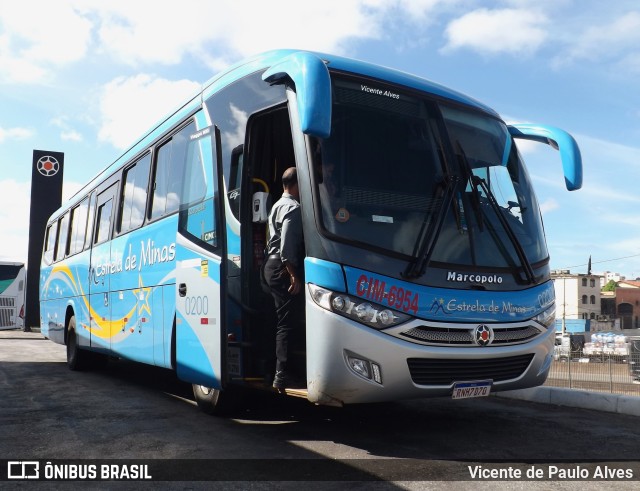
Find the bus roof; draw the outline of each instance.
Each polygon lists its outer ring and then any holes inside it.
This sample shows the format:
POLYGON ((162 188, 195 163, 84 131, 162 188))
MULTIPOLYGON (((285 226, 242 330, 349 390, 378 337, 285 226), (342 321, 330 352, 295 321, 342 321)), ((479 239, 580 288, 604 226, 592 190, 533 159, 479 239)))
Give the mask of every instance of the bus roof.
MULTIPOLYGON (((281 49, 266 52, 247 59, 236 64, 207 81, 199 91, 187 102, 165 118, 161 120, 111 164, 101 171, 75 194, 63 207, 53 214, 51 218, 54 218, 84 197, 88 189, 91 189, 143 151, 167 130, 196 109, 211 95, 237 80, 257 71, 268 69, 290 55, 304 50, 281 49)), ((478 101, 461 93, 426 79, 398 70, 344 57, 314 52, 306 52, 316 56, 325 62, 329 69, 376 79, 422 91, 447 99, 473 107, 498 117, 495 111, 478 101)))
MULTIPOLYGON (((323 60, 327 65, 329 69, 369 77, 423 91, 467 105, 472 106, 489 113, 499 116, 494 110, 473 98, 434 82, 399 70, 344 57, 316 52, 308 52, 323 60)), ((234 81, 262 69, 266 69, 290 55, 304 50, 286 49, 270 51, 257 55, 231 67, 226 71, 210 79, 204 86, 204 99, 234 81)))

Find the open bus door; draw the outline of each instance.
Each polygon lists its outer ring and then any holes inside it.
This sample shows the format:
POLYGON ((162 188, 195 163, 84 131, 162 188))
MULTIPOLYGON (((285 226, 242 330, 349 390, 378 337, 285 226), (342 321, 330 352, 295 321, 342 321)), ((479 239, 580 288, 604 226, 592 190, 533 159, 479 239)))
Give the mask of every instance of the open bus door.
MULTIPOLYGON (((195 398, 199 406, 206 412, 220 412, 225 395, 221 396, 225 385, 226 338, 224 322, 224 295, 226 279, 224 218, 221 212, 221 205, 223 198, 221 162, 218 157, 219 135, 216 128, 199 124, 198 129, 189 136, 182 192, 178 231, 176 243, 176 290, 175 363, 177 373, 180 378, 193 384, 195 398)), ((205 116, 200 113, 196 118, 200 124, 205 116)))

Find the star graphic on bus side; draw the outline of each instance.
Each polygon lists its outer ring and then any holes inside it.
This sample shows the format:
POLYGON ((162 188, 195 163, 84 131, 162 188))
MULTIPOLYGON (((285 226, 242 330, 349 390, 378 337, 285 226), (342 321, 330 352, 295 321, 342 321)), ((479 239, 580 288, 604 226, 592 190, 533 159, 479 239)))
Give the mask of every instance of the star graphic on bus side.
POLYGON ((133 289, 133 293, 138 301, 138 316, 144 311, 146 311, 150 317, 151 316, 151 312, 149 304, 149 297, 151 293, 151 287, 144 287, 141 275, 139 275, 139 285, 137 289, 133 289))

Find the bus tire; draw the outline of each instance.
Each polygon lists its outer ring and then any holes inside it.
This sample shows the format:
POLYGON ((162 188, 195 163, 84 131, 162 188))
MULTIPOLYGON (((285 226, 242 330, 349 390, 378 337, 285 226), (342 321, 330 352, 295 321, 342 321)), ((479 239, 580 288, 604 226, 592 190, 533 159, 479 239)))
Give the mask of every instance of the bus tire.
POLYGON ((195 400, 200 410, 207 414, 218 416, 226 416, 234 410, 233 397, 229 390, 223 391, 196 384, 192 384, 192 387, 195 400))
POLYGON ((70 370, 75 371, 82 371, 89 367, 89 354, 87 351, 80 349, 77 343, 77 337, 75 329, 76 324, 74 315, 69 320, 68 327, 66 348, 67 360, 67 365, 70 370))

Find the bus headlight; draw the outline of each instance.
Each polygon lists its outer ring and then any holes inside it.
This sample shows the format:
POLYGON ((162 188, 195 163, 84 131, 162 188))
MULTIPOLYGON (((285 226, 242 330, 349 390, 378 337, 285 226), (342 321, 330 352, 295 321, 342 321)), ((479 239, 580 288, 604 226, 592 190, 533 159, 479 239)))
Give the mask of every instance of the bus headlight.
POLYGON ((338 314, 377 329, 381 329, 391 327, 400 324, 409 320, 411 316, 388 308, 372 302, 352 297, 346 294, 331 291, 313 284, 308 285, 311 297, 317 305, 327 310, 338 314))

